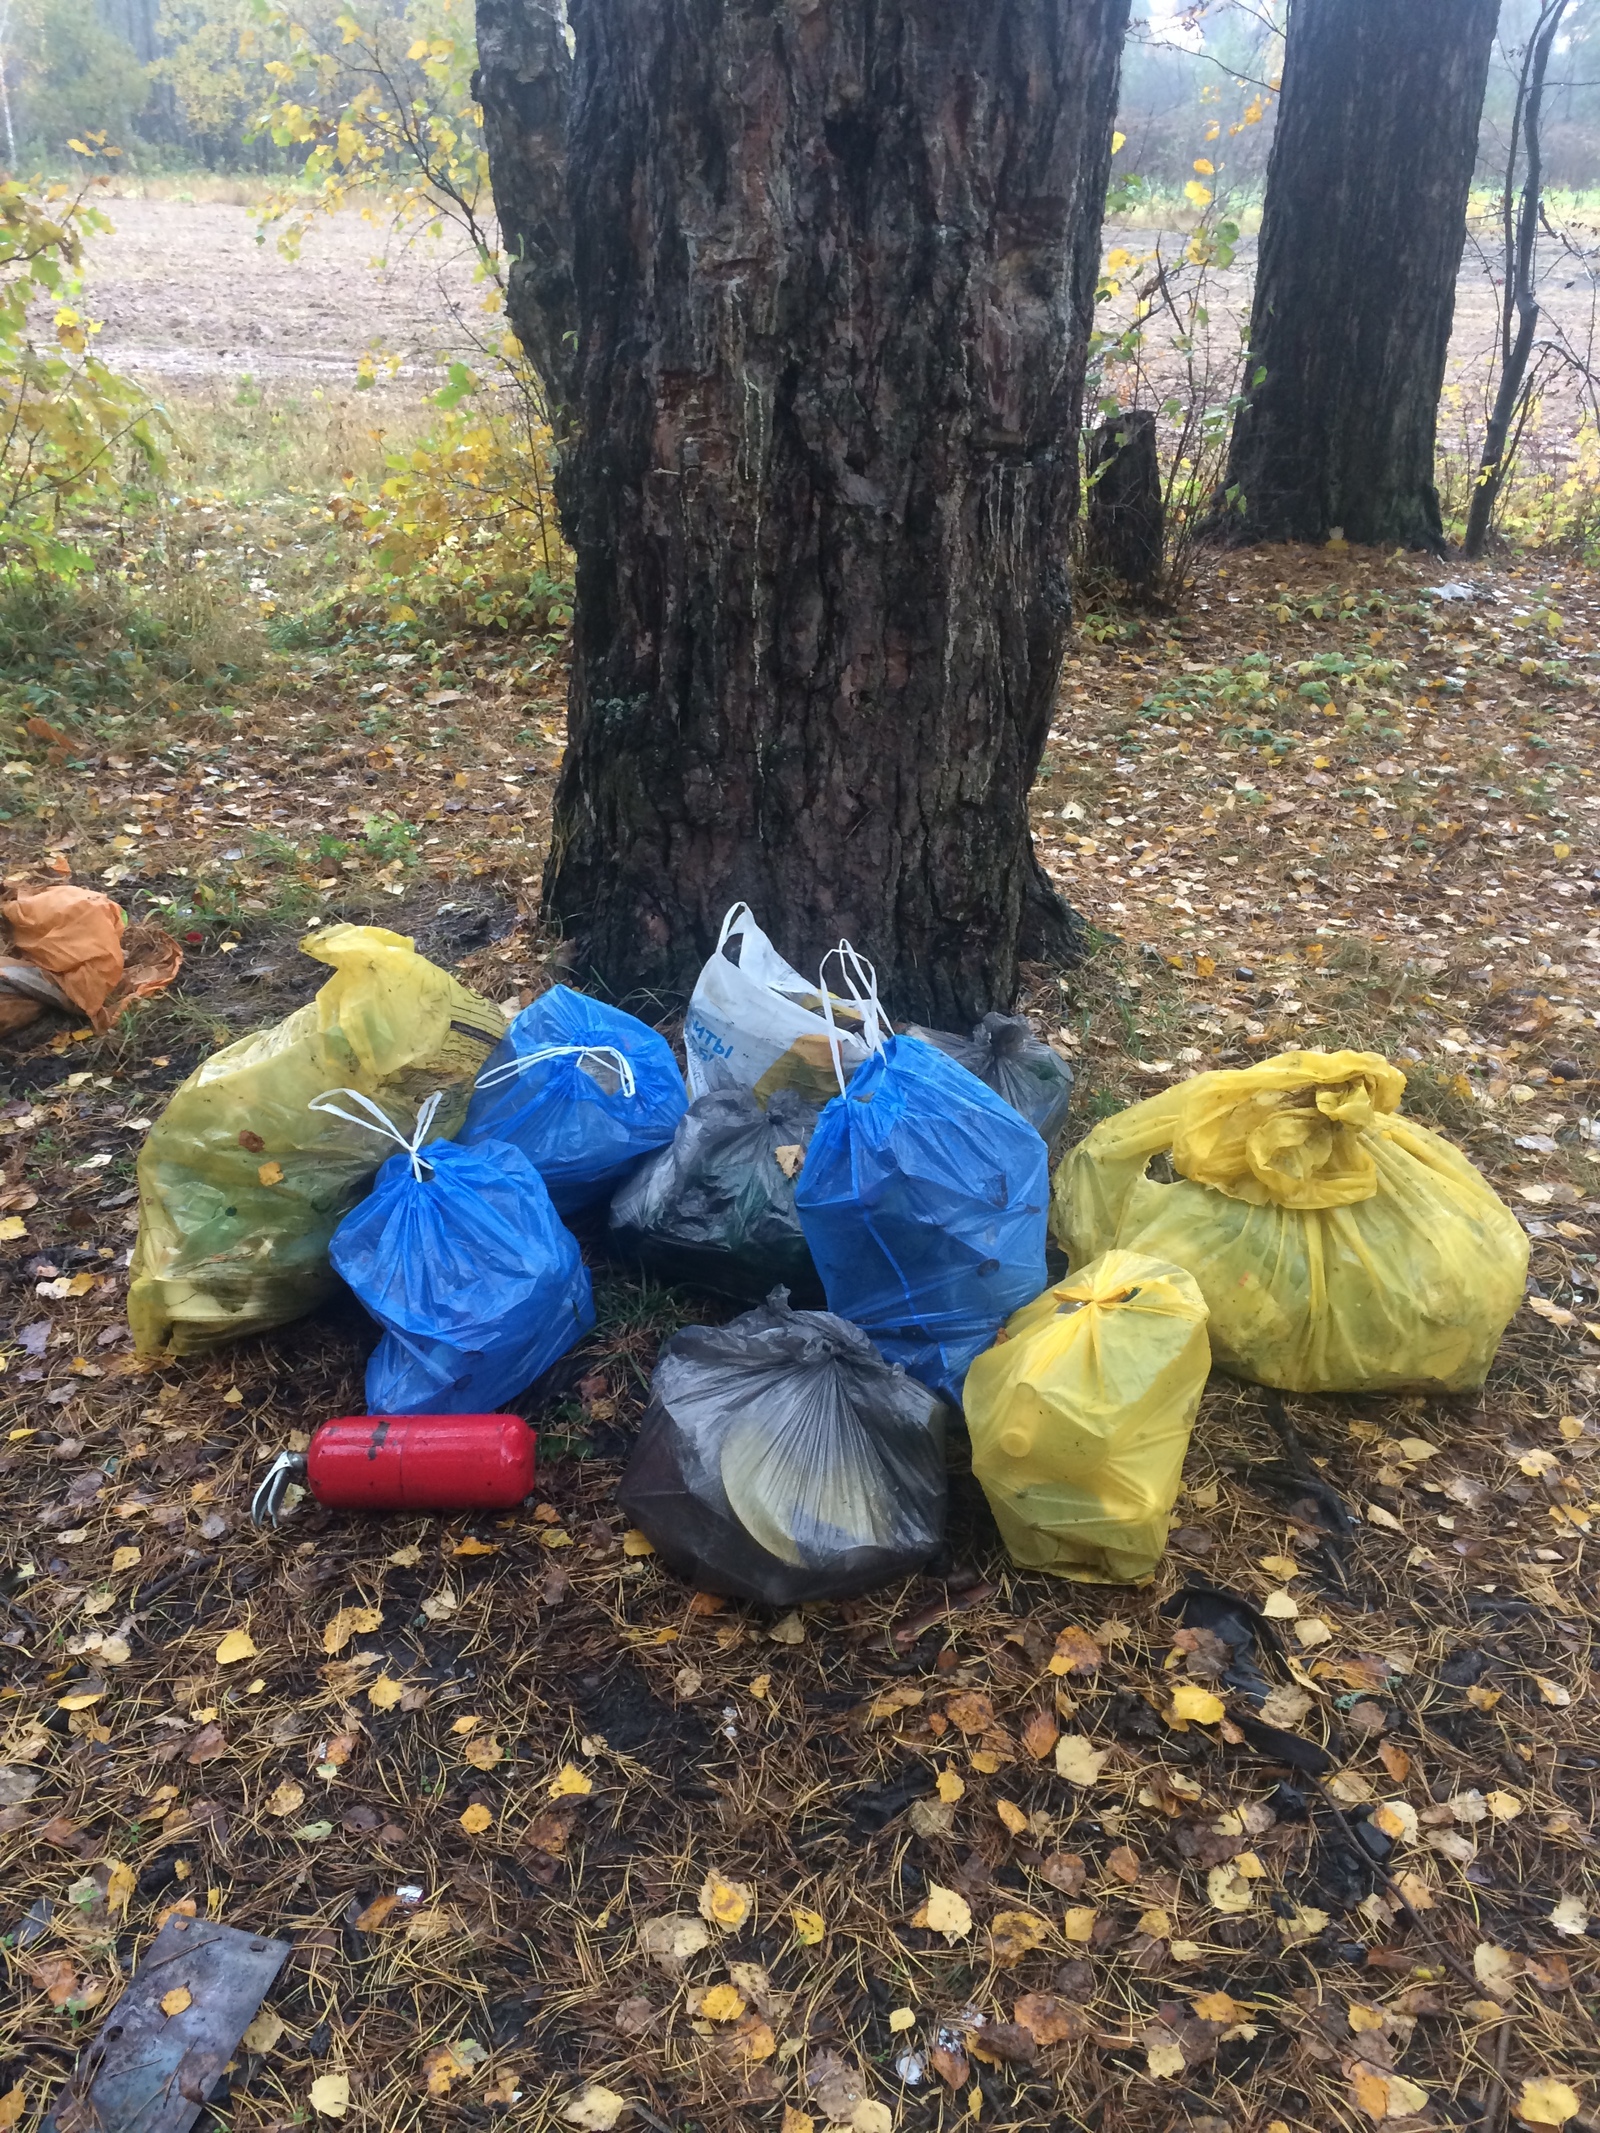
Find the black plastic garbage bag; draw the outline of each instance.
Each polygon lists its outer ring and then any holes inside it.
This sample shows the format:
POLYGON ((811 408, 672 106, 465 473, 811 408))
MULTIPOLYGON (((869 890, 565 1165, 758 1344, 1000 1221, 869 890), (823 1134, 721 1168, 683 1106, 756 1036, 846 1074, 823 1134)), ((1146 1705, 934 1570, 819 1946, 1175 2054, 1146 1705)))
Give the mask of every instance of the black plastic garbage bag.
POLYGON ((909 1574, 925 1562, 943 1541, 947 1494, 943 1402, 884 1358, 861 1330, 831 1313, 792 1310, 782 1290, 724 1327, 686 1327, 662 1349, 638 1442, 619 1490, 619 1503, 668 1565, 704 1589, 779 1606, 844 1597, 909 1574))
POLYGON ((617 1256, 640 1264, 663 1281, 692 1285, 747 1302, 759 1302, 781 1285, 799 1306, 823 1305, 823 1290, 795 1209, 795 1184, 819 1111, 794 1089, 778 1089, 764 1109, 752 1090, 732 1086, 713 1090, 695 1100, 680 1120, 671 1143, 646 1161, 616 1192, 609 1215, 609 1246, 617 1256))
POLYGON ((1027 1018, 990 1012, 973 1030, 970 1037, 913 1026, 906 1033, 937 1048, 973 1073, 1031 1123, 1052 1146, 1066 1123, 1074 1078, 1070 1065, 1036 1034, 1027 1018))

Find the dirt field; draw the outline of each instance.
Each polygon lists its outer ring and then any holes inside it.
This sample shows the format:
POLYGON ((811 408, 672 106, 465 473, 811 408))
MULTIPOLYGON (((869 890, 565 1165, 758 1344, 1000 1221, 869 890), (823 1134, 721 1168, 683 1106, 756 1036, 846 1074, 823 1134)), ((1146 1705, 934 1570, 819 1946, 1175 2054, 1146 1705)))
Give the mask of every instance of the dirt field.
MULTIPOLYGON (((391 236, 386 226, 351 211, 312 224, 299 262, 284 260, 272 234, 258 244, 258 221, 247 207, 165 199, 120 199, 109 204, 116 231, 97 241, 91 256, 91 308, 104 321, 99 350, 120 367, 177 381, 251 374, 261 378, 347 378, 360 354, 377 347, 403 355, 407 376, 432 367, 441 349, 461 345, 448 317, 451 304, 470 310, 476 300, 469 261, 455 242, 391 236)), ((1494 232, 1475 232, 1462 265, 1449 381, 1478 391, 1495 334, 1495 302, 1489 271, 1494 232)), ((1548 245, 1542 271, 1547 314, 1582 347, 1588 346, 1591 290, 1579 266, 1548 245)), ((1216 276, 1210 337, 1221 362, 1247 319, 1256 245, 1246 237, 1233 268, 1216 276)), ((1183 247, 1178 233, 1110 229, 1106 239, 1142 253, 1160 242, 1168 254, 1183 247)))
POLYGON ((90 311, 104 322, 98 352, 118 368, 180 384, 249 374, 260 380, 349 380, 363 352, 400 354, 403 378, 432 371, 442 350, 459 350, 463 339, 450 322, 452 304, 469 311, 476 303, 470 264, 453 241, 399 236, 351 211, 324 218, 310 228, 298 261, 284 259, 272 232, 258 242, 259 222, 245 206, 124 198, 108 204, 115 231, 95 241, 88 266, 90 311))

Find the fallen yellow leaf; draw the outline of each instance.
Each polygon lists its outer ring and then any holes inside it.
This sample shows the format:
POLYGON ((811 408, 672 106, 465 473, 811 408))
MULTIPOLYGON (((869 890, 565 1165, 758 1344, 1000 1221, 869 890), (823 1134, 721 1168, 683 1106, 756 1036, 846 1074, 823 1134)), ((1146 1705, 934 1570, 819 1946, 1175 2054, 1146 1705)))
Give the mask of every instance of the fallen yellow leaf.
POLYGON ((1418 1834, 1418 1817, 1415 1809, 1402 1797, 1383 1802, 1375 1808, 1370 1819, 1387 1838, 1394 1842, 1416 1843, 1418 1834))
POLYGON ((1194 2013, 1201 2020, 1230 2025, 1242 2019, 1242 2012, 1237 2002, 1227 1992, 1218 1990, 1197 1996, 1190 2002, 1194 2013))
POLYGON ((1010 1967, 1042 1945, 1049 1936, 1048 1922, 1037 1914, 1022 1909, 1006 1909, 996 1913, 990 1923, 991 1948, 995 1961, 1003 1967, 1010 1967))
POLYGON ((403 1685, 385 1673, 381 1673, 369 1686, 367 1692, 370 1704, 378 1710, 389 1710, 398 1705, 404 1693, 403 1685))
POLYGON ((475 1767, 486 1771, 491 1769, 502 1759, 503 1751, 497 1736, 492 1735, 481 1735, 469 1741, 463 1751, 465 1760, 475 1767))
POLYGON ((953 1769, 947 1767, 939 1771, 936 1781, 936 1788, 939 1798, 944 1802, 953 1804, 963 1797, 966 1789, 964 1781, 953 1769))
POLYGON ((262 1186, 270 1187, 282 1182, 284 1174, 282 1167, 276 1160, 270 1160, 258 1166, 258 1181, 262 1186))
POLYGON ((245 2050, 253 2054, 264 2054, 273 2050, 282 2037, 286 2026, 283 2019, 272 2010, 264 2008, 258 2012, 244 2031, 240 2040, 245 2050))
POLYGON ((111 1569, 113 1573, 118 1573, 136 1566, 141 1561, 141 1548, 133 1545, 124 1545, 114 1549, 111 1560, 111 1569))
POLYGON ((654 1545, 642 1531, 636 1528, 630 1528, 624 1534, 622 1544, 623 1552, 626 1557, 638 1559, 647 1557, 656 1553, 654 1545))
POLYGON ((1208 1899, 1214 1908, 1226 1914, 1240 1914, 1250 1909, 1253 1902, 1253 1892, 1250 1879, 1240 1873, 1234 1864, 1224 1864, 1211 1869, 1207 1878, 1208 1899))
POLYGON ((739 2020, 745 2014, 747 2004, 742 1994, 731 1983, 723 1982, 710 1987, 701 1997, 699 2011, 704 2017, 712 2021, 731 2022, 739 2020))
POLYGON ((124 1863, 118 1862, 112 1867, 105 1893, 106 1907, 113 1914, 120 1911, 125 1913, 136 1886, 136 1877, 132 1869, 124 1863))
POLYGON ((319 2114, 336 2118, 345 2116, 349 2106, 349 2078, 344 2072, 321 2075, 312 2083, 309 2096, 312 2106, 319 2114))
POLYGON ((258 1650, 249 1632, 243 1629, 236 1629, 227 1633, 218 1645, 215 1655, 216 1663, 225 1666, 258 1656, 258 1650))
POLYGON ((555 1799, 568 1796, 583 1797, 593 1793, 593 1781, 568 1760, 547 1787, 549 1798, 555 1799))
POLYGON ((815 1946, 821 1944, 826 1932, 826 1922, 822 1914, 804 1907, 793 1907, 790 1914, 795 1926, 795 1936, 803 1946, 815 1946))
POLYGON ((997 1802, 996 1813, 1010 1834, 1021 1835, 1029 1830, 1029 1817, 1017 1804, 1006 1798, 997 1802))
POLYGON ((1055 1766, 1057 1774, 1069 1782, 1086 1786, 1097 1782, 1110 1751, 1098 1751, 1085 1735, 1065 1735, 1056 1743, 1055 1766))
POLYGON ((455 1557, 472 1557, 491 1556, 499 1552, 499 1544, 488 1543, 469 1535, 453 1546, 450 1552, 455 1557))
POLYGON ((1581 2107, 1579 2095, 1566 2083, 1550 2075, 1526 2078, 1515 2106, 1516 2115, 1527 2124, 1538 2126, 1560 2126, 1577 2115, 1581 2107))
POLYGON ((626 2100, 615 2092, 598 2084, 591 2083, 564 2103, 560 2112, 562 2120, 589 2133, 612 2133, 627 2106, 626 2100))
POLYGON ((267 1812, 277 1817, 284 1817, 296 1811, 303 1805, 305 1798, 304 1788, 294 1780, 284 1780, 277 1786, 264 1803, 267 1812))
POLYGON ((698 1906, 701 1916, 725 1931, 737 1930, 749 1916, 753 1905, 753 1891, 748 1884, 726 1880, 713 1871, 707 1874, 699 1896, 698 1906))
POLYGON ((493 1821, 493 1816, 489 1808, 481 1803, 473 1803, 466 1808, 459 1818, 460 1827, 469 1835, 477 1835, 488 1829, 493 1821))
POLYGON ((1087 1944, 1091 1938, 1098 1914, 1096 1908, 1084 1906, 1070 1908, 1065 1912, 1063 1922, 1063 1935, 1070 1942, 1081 1945, 1087 1944))
POLYGON ((927 1886, 927 1899, 910 1920, 912 1924, 940 1934, 952 1945, 969 1934, 973 1923, 970 1907, 964 1898, 955 1891, 930 1881, 927 1886))
POLYGON ((1215 1725, 1225 1714, 1225 1705, 1217 1696, 1196 1684, 1184 1682, 1175 1685, 1172 1694, 1172 1716, 1181 1721, 1215 1725))
POLYGON ((373 1633, 381 1627, 382 1616, 380 1608, 367 1606, 340 1608, 324 1628, 322 1642, 324 1652, 329 1655, 335 1655, 344 1650, 355 1636, 373 1633))
POLYGON ((160 2000, 161 2011, 168 2017, 173 2017, 185 2011, 192 2003, 192 1995, 186 1987, 178 1986, 168 1991, 160 2000))

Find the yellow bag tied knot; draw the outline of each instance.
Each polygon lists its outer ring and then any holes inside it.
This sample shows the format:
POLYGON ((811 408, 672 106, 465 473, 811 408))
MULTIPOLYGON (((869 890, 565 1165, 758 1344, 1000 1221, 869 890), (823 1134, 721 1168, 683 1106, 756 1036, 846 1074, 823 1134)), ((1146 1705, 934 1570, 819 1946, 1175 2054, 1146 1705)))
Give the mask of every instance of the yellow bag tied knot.
POLYGON ((1100 1123, 1057 1168, 1051 1224, 1075 1265, 1114 1248, 1140 1251, 1188 1270, 1209 1305, 1213 1361, 1235 1375, 1297 1392, 1466 1391, 1479 1386, 1525 1287, 1529 1245, 1520 1225, 1472 1164, 1444 1139, 1399 1114, 1404 1075, 1373 1053, 1289 1052, 1244 1070, 1199 1075, 1100 1123), (1146 1175, 1153 1158, 1168 1156, 1175 1176, 1167 1183, 1146 1175))
POLYGON ((1132 1252, 1112 1251, 1065 1279, 1013 1315, 994 1346, 977 1359, 964 1382, 964 1403, 973 1449, 973 1465, 1014 1562, 1083 1581, 1132 1583, 1150 1576, 1162 1557, 1192 1425, 1210 1368, 1206 1305, 1194 1280, 1175 1266, 1132 1252))
POLYGON ((1188 1097, 1175 1124, 1170 1150, 1173 1167, 1185 1177, 1252 1204, 1312 1208, 1354 1204, 1375 1194, 1379 1180, 1367 1139, 1381 1115, 1396 1112, 1406 1084, 1403 1074, 1373 1053, 1292 1052, 1248 1070, 1203 1075, 1182 1086, 1188 1097))

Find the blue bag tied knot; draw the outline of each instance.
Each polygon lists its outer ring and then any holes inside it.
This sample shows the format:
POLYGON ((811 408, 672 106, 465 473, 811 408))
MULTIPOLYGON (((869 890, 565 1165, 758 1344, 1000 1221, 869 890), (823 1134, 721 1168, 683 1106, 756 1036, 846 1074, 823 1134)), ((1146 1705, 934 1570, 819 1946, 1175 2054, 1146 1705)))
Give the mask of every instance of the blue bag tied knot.
POLYGON ((381 1414, 493 1412, 537 1379, 595 1323, 591 1287, 578 1245, 560 1221, 538 1172, 518 1148, 488 1140, 470 1146, 444 1137, 423 1148, 438 1099, 422 1105, 414 1135, 408 1138, 363 1093, 346 1089, 313 1099, 313 1105, 393 1141, 401 1151, 382 1164, 370 1195, 345 1217, 331 1239, 331 1264, 385 1332, 366 1367, 368 1411, 381 1414), (360 1109, 341 1110, 338 1097, 347 1097, 360 1109))
POLYGON ((629 1101, 637 1096, 637 1082, 631 1062, 619 1048, 607 1045, 574 1044, 544 1046, 479 1074, 474 1087, 486 1090, 516 1079, 536 1065, 557 1057, 575 1057, 586 1072, 591 1058, 607 1062, 617 1076, 619 1093, 629 1101))
POLYGON ((328 1113, 362 1129, 381 1133, 393 1141, 410 1157, 413 1177, 419 1183, 432 1174, 432 1166, 425 1163, 420 1153, 443 1098, 443 1091, 437 1091, 427 1098, 418 1110, 414 1135, 408 1139, 373 1100, 358 1090, 345 1088, 311 1098, 307 1106, 310 1110, 328 1113), (348 1097, 369 1115, 362 1117, 343 1109, 332 1099, 336 1096, 348 1097))

